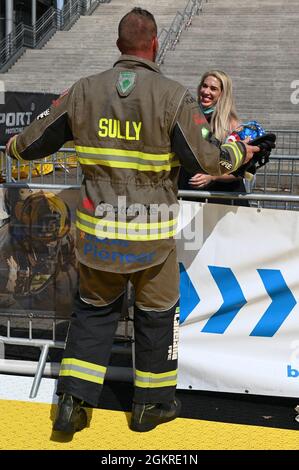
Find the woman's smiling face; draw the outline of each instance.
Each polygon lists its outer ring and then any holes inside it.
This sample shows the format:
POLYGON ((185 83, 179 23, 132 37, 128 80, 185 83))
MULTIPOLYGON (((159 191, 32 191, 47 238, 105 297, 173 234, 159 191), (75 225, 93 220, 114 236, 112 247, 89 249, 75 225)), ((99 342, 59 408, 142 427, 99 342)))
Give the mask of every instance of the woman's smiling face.
POLYGON ((222 92, 220 80, 214 76, 210 75, 205 78, 199 90, 199 102, 203 108, 208 108, 214 106, 217 102, 222 92))

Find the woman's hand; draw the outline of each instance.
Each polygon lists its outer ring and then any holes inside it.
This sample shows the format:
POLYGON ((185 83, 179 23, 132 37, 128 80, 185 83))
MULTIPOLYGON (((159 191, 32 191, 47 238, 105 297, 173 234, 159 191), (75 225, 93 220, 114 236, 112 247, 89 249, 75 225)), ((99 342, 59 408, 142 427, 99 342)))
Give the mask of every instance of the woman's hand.
POLYGON ((203 188, 207 186, 213 181, 214 181, 214 177, 210 175, 206 174, 196 173, 189 181, 189 185, 193 187, 195 189, 199 189, 203 188))

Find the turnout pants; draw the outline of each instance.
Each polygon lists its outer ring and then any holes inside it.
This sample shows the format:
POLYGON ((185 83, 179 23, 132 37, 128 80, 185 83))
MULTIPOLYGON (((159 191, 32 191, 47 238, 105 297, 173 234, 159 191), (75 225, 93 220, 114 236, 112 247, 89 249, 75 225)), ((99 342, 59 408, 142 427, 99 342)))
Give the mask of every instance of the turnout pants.
POLYGON ((135 374, 133 399, 135 403, 163 403, 173 400, 177 381, 179 309, 178 305, 179 289, 179 275, 175 249, 162 264, 129 274, 122 274, 100 271, 80 264, 80 285, 73 314, 65 351, 58 380, 57 394, 68 393, 94 406, 98 406, 100 396, 109 360, 114 337, 120 315, 123 297, 128 281, 132 282, 135 292, 134 330, 135 336, 135 374))

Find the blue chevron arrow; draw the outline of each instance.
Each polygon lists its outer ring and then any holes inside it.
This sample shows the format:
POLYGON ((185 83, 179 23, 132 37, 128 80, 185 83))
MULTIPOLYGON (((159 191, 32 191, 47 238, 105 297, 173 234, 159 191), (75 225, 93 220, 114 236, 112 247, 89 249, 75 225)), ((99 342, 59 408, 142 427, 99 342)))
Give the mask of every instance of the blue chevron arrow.
POLYGON ((288 316, 297 302, 292 293, 285 282, 280 270, 264 269, 259 269, 258 272, 268 293, 272 300, 272 302, 267 309, 251 333, 250 336, 272 337, 277 331, 288 316))
POLYGON ((208 321, 201 331, 205 333, 214 333, 223 334, 240 310, 247 302, 239 285, 235 276, 230 268, 211 266, 208 267, 220 291, 223 298, 223 303, 219 309, 208 321))
POLYGON ((195 288, 194 287, 192 282, 182 263, 179 263, 180 271, 180 323, 182 324, 189 315, 200 301, 200 299, 195 288))

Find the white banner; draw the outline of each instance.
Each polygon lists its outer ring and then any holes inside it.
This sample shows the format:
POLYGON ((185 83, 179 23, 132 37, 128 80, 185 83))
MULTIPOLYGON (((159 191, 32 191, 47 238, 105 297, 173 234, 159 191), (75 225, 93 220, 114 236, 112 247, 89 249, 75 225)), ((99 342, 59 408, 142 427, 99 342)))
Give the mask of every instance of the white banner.
POLYGON ((177 242, 181 273, 181 317, 179 363, 179 388, 283 396, 299 397, 299 216, 298 212, 182 202, 181 230, 177 242), (195 231, 196 243, 191 242, 195 231))

